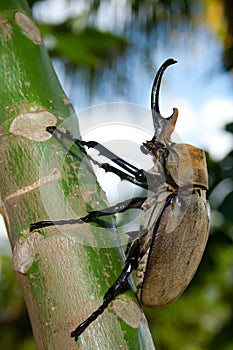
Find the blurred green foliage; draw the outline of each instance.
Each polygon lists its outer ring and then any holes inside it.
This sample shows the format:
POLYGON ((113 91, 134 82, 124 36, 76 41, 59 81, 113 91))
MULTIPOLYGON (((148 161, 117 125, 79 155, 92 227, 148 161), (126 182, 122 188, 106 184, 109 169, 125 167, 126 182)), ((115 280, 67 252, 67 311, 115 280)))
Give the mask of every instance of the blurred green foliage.
POLYGON ((19 288, 12 270, 12 264, 11 257, 2 254, 0 257, 0 349, 7 349, 11 350, 15 349, 20 350, 36 350, 32 335, 31 328, 27 312, 24 303, 21 290, 19 288))
MULTIPOLYGON (((189 287, 182 296, 173 304, 163 308, 154 310, 145 309, 150 324, 157 350, 233 350, 233 237, 233 150, 219 162, 212 160, 211 155, 207 155, 210 187, 208 192, 211 209, 211 232, 205 253, 198 271, 189 287)), ((52 57, 58 57, 73 67, 83 65, 88 66, 92 69, 99 65, 103 66, 118 57, 129 44, 124 36, 102 31, 88 24, 89 14, 96 15, 101 1, 88 1, 90 9, 84 13, 83 18, 72 18, 59 25, 45 24, 40 24, 40 28, 46 39, 52 57)), ((221 34, 224 49, 223 54, 223 66, 229 71, 233 66, 232 44, 233 28, 231 18, 233 4, 230 0, 220 1, 200 0, 196 2, 182 0, 172 1, 168 0, 147 2, 136 0, 132 0, 128 2, 131 7, 131 15, 128 22, 138 19, 141 29, 149 34, 152 27, 168 21, 176 23, 182 18, 195 22, 197 18, 196 8, 202 3, 206 9, 206 13, 214 31, 221 34), (222 19, 224 15, 224 22, 220 20, 220 27, 216 27, 217 19, 222 19), (214 16, 208 11, 215 6, 214 16)), ((12 271, 11 258, 2 254, 0 258, 0 349, 30 350, 35 349, 28 318, 22 296, 12 271)), ((228 132, 233 134, 233 122, 225 127, 228 132)), ((31 5, 37 1, 30 1, 31 5)))
POLYGON ((69 21, 60 25, 55 25, 51 26, 47 25, 39 25, 41 33, 44 34, 44 38, 47 44, 51 57, 58 57, 66 62, 70 65, 77 66, 86 66, 93 68, 99 65, 103 65, 105 61, 110 62, 122 52, 127 44, 124 38, 113 34, 114 33, 100 31, 96 28, 86 28, 80 31, 73 30, 70 21, 69 21))

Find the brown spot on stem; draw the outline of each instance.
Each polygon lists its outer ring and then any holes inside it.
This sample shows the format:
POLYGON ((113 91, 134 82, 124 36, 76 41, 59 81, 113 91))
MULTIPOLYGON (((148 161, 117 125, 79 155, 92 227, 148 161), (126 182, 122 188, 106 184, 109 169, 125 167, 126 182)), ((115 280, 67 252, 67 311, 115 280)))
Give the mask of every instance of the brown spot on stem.
POLYGON ((61 178, 61 174, 59 170, 55 168, 51 173, 46 176, 45 176, 26 186, 21 187, 17 189, 17 191, 11 193, 3 199, 5 203, 6 201, 16 197, 21 196, 40 187, 52 182, 56 181, 61 178))
POLYGON ((70 105, 71 103, 69 99, 65 98, 63 98, 63 101, 65 105, 70 105))
POLYGON ((128 302, 119 299, 115 299, 113 303, 113 308, 117 315, 122 318, 122 320, 133 328, 137 329, 139 326, 142 315, 142 312, 138 305, 133 301, 126 301, 128 302))
POLYGON ((39 30, 32 19, 28 17, 23 13, 18 11, 18 12, 15 13, 14 17, 16 22, 23 30, 27 37, 35 43, 35 44, 40 45, 41 43, 41 36, 39 30))
POLYGON ((5 18, 1 13, 0 16, 0 39, 1 41, 5 41, 10 39, 12 35, 12 26, 9 22, 7 18, 5 18))
POLYGON ((14 247, 13 254, 13 268, 15 272, 18 272, 22 274, 27 274, 28 271, 34 260, 36 253, 41 242, 44 238, 42 235, 37 232, 27 233, 26 237, 20 237, 18 241, 16 243, 14 247))
POLYGON ((56 125, 57 119, 52 113, 45 111, 41 112, 30 112, 18 115, 13 121, 10 127, 10 132, 16 136, 21 136, 29 139, 35 141, 47 141, 52 135, 46 131, 46 127, 56 125))

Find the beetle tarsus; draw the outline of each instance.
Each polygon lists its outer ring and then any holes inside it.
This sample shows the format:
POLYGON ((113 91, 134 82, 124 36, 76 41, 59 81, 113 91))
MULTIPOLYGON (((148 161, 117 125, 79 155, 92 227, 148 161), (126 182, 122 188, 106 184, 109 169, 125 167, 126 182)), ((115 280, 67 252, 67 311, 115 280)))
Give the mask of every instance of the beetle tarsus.
POLYGON ((76 342, 78 338, 89 325, 101 315, 108 306, 116 297, 122 290, 126 284, 131 273, 137 268, 140 248, 138 239, 136 240, 130 249, 125 265, 121 273, 117 279, 112 286, 108 289, 103 298, 103 302, 97 310, 96 310, 84 321, 73 331, 71 333, 71 337, 75 337, 76 342))
POLYGON ((104 300, 101 306, 95 311, 84 321, 74 330, 71 333, 71 337, 74 337, 76 342, 78 339, 78 338, 84 331, 97 317, 101 315, 108 306, 111 301, 104 300))
POLYGON ((50 133, 51 134, 55 133, 53 132, 57 130, 56 126, 48 126, 47 128, 46 126, 46 131, 50 133))

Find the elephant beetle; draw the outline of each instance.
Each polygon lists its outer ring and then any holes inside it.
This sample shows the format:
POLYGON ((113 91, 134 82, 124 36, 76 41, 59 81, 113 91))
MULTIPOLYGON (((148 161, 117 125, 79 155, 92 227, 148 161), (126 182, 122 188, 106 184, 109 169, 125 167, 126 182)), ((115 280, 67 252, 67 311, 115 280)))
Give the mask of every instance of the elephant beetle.
POLYGON ((174 59, 168 59, 162 64, 154 79, 151 95, 151 109, 155 132, 153 137, 150 141, 146 141, 141 147, 142 152, 150 155, 153 159, 153 168, 147 171, 139 169, 117 156, 102 145, 94 141, 84 141, 74 138, 68 131, 64 132, 54 126, 50 126, 45 129, 61 143, 66 139, 73 143, 92 161, 96 163, 105 170, 116 174, 122 179, 153 192, 151 197, 136 197, 98 211, 89 212, 87 216, 77 219, 36 222, 30 226, 30 231, 47 226, 92 222, 101 217, 123 212, 129 209, 142 209, 143 217, 138 232, 129 233, 129 243, 127 247, 125 264, 120 275, 114 283, 107 291, 99 308, 95 311, 70 334, 77 340, 84 330, 102 313, 121 291, 133 270, 137 270, 136 286, 138 299, 141 304, 148 307, 155 307, 168 304, 175 300, 187 287, 195 273, 201 260, 207 241, 209 229, 209 219, 206 198, 206 191, 208 187, 208 176, 205 155, 203 150, 188 144, 176 143, 171 140, 178 116, 178 111, 175 107, 171 116, 167 118, 161 116, 159 108, 159 92, 163 74, 167 67, 175 63, 174 59), (114 162, 118 167, 113 166, 107 163, 98 163, 86 154, 86 148, 95 148, 102 155, 114 162))

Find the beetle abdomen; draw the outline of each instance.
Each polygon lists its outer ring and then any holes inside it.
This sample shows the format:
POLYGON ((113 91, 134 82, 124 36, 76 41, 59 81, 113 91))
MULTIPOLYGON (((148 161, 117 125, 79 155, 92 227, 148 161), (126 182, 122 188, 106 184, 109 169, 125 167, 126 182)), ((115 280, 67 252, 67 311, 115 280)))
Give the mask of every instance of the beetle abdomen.
POLYGON ((154 232, 149 254, 145 254, 146 260, 144 259, 139 263, 138 272, 138 298, 144 306, 153 307, 165 305, 175 300, 184 290, 187 287, 196 271, 202 257, 208 237, 209 225, 209 219, 205 201, 194 193, 193 195, 188 197, 183 196, 174 198, 173 203, 165 208, 161 216, 156 232, 154 232), (142 270, 144 270, 142 284, 141 277, 142 270))

